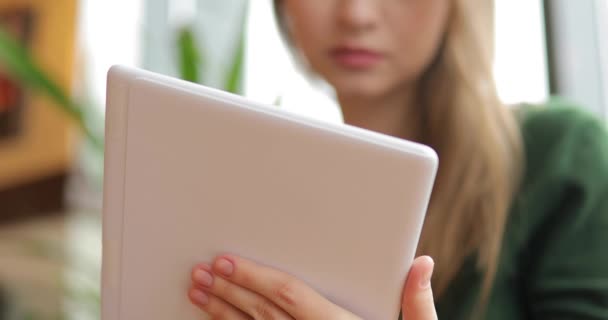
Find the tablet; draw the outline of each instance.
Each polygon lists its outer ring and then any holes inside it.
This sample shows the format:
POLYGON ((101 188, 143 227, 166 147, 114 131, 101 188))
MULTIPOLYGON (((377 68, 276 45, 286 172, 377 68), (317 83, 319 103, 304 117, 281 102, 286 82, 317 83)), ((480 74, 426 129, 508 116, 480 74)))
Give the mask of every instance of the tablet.
POLYGON ((403 285, 414 257, 438 164, 436 153, 429 147, 346 125, 330 124, 289 114, 273 106, 264 106, 235 95, 141 70, 115 66, 108 72, 103 217, 102 320, 127 320, 206 319, 202 311, 191 305, 187 297, 191 267, 200 262, 209 262, 220 253, 236 254, 289 273, 303 280, 330 300, 365 319, 397 319, 403 285))

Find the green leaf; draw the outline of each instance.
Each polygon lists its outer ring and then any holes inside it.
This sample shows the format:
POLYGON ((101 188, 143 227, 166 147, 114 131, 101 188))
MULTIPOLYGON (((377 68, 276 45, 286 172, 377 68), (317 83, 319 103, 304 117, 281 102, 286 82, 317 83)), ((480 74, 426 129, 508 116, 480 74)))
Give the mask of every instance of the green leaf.
POLYGON ((246 13, 249 5, 245 5, 243 13, 242 26, 234 56, 224 87, 226 91, 237 94, 242 92, 242 88, 243 75, 244 63, 245 47, 246 25, 246 13))
POLYGON ((38 320, 43 318, 41 317, 40 317, 31 312, 29 312, 25 314, 22 319, 25 320, 38 320))
POLYGON ((195 37, 190 27, 184 27, 179 31, 177 44, 179 52, 179 59, 180 77, 185 80, 197 83, 199 82, 199 70, 202 66, 203 60, 200 51, 197 46, 195 37))
POLYGON ((238 45, 227 79, 225 86, 225 90, 232 93, 240 93, 241 89, 243 68, 244 54, 244 39, 241 38, 238 45))
POLYGON ((282 96, 280 95, 278 95, 275 99, 273 103, 274 106, 281 107, 282 103, 282 96))
POLYGON ((7 32, 0 28, 0 62, 7 72, 17 80, 24 86, 36 92, 43 93, 52 99, 58 107, 76 121, 77 124, 87 137, 98 150, 103 150, 103 139, 95 135, 86 125, 83 109, 79 106, 62 90, 60 86, 49 77, 35 61, 26 49, 11 37, 7 32))

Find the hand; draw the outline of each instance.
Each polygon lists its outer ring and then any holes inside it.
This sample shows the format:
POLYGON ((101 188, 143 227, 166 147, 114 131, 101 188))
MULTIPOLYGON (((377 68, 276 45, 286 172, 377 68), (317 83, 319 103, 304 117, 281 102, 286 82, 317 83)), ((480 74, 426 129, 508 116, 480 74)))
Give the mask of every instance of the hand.
MULTIPOLYGON (((345 320, 355 320, 360 318, 326 299, 303 282, 285 273, 255 263, 243 258, 229 255, 216 258, 212 266, 200 263, 192 271, 192 285, 188 294, 191 302, 199 307, 214 319, 244 320, 249 319, 263 320, 270 319, 281 320, 285 319, 304 320, 330 319, 345 320)), ((430 257, 423 256, 416 259, 411 268, 404 288, 402 308, 403 318, 407 320, 437 320, 430 283, 434 263, 430 257)))

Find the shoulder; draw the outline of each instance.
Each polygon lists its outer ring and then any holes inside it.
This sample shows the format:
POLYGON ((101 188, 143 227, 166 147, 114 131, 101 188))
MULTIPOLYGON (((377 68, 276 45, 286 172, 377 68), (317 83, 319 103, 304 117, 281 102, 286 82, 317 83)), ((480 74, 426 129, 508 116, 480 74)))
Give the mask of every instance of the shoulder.
POLYGON ((608 239, 608 136, 603 122, 573 104, 553 99, 545 106, 524 106, 520 111, 521 128, 524 141, 526 158, 523 183, 515 200, 513 213, 506 237, 506 254, 510 254, 509 265, 517 268, 522 276, 535 317, 550 318, 557 314, 571 314, 575 318, 591 318, 608 313, 608 259, 604 245, 608 239))
POLYGON ((542 105, 525 105, 518 109, 518 114, 520 119, 522 132, 525 143, 540 143, 561 144, 568 142, 572 139, 584 139, 592 141, 605 142, 606 133, 605 124, 593 115, 585 111, 575 104, 559 98, 554 98, 542 105))
POLYGON ((524 157, 522 182, 514 201, 512 214, 510 218, 515 243, 526 246, 538 241, 543 243, 548 234, 557 234, 567 231, 585 233, 591 225, 599 226, 608 239, 608 135, 604 123, 596 117, 573 104, 554 99, 541 106, 524 105, 518 111, 524 145, 524 157))
POLYGON ((590 187, 604 187, 608 181, 608 134, 604 123, 594 116, 571 103, 560 99, 553 99, 541 106, 526 105, 519 110, 525 154, 525 181, 547 178, 568 180, 572 182, 576 181, 590 187))
MULTIPOLYGON (((523 175, 519 189, 515 196, 510 221, 508 238, 515 251, 524 248, 535 242, 543 242, 546 236, 559 230, 569 229, 584 233, 587 225, 594 224, 597 220, 607 220, 608 201, 608 135, 603 122, 574 104, 554 99, 543 105, 525 105, 517 110, 524 144, 523 175)), ((604 221, 604 230, 608 237, 608 227, 604 221)))

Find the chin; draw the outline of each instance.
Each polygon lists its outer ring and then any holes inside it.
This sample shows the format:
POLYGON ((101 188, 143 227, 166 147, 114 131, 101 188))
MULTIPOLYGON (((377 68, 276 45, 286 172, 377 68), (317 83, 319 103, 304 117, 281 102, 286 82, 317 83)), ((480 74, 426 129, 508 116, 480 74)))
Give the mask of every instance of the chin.
POLYGON ((374 70, 354 72, 345 71, 339 68, 331 67, 333 68, 326 68, 321 74, 326 81, 332 85, 337 95, 344 96, 367 98, 376 98, 385 95, 391 91, 393 79, 392 75, 381 68, 374 70))
POLYGON ((389 90, 388 86, 384 85, 378 81, 374 81, 363 79, 352 78, 348 79, 342 79, 342 81, 332 81, 331 83, 333 86, 337 95, 342 96, 359 97, 368 99, 373 98, 377 98, 387 94, 391 90, 389 90))

